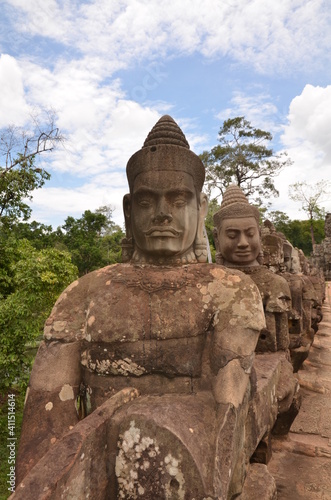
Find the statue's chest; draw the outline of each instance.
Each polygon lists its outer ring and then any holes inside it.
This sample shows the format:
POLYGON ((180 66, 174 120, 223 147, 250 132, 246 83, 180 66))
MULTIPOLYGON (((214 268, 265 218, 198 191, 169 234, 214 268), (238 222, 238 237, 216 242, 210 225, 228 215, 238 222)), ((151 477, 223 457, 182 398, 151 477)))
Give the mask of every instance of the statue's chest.
POLYGON ((201 291, 202 283, 191 280, 186 272, 177 273, 168 271, 163 274, 155 272, 147 276, 134 273, 124 275, 120 273, 107 281, 109 284, 100 288, 100 294, 93 294, 94 298, 90 303, 85 337, 88 342, 82 358, 82 364, 92 371, 106 375, 130 375, 139 376, 154 372, 165 373, 170 376, 177 375, 197 376, 201 369, 201 359, 206 337, 213 315, 212 307, 207 304, 201 291))
POLYGON ((203 301, 203 297, 197 285, 184 280, 157 280, 145 282, 120 280, 111 282, 109 288, 105 287, 98 297, 92 301, 87 322, 87 336, 90 340, 111 343, 156 340, 164 340, 194 337, 202 334, 208 329, 213 313, 211 309, 203 301))

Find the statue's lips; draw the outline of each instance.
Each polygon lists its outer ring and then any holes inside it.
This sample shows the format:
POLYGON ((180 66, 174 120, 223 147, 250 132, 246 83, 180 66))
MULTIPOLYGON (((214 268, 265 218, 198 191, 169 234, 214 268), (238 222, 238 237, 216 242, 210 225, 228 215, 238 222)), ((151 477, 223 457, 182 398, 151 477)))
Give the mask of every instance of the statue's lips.
POLYGON ((252 255, 251 252, 237 252, 239 251, 235 252, 235 255, 239 257, 250 257, 252 255))
POLYGON ((151 237, 178 237, 180 236, 180 232, 171 227, 161 226, 156 226, 158 227, 153 227, 146 231, 144 235, 151 237))

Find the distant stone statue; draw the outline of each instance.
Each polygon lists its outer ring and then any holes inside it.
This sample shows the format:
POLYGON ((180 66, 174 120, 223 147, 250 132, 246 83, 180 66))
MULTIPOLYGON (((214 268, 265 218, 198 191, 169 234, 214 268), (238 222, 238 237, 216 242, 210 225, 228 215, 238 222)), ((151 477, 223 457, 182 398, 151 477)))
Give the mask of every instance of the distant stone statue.
POLYGON ((259 220, 260 216, 257 208, 249 204, 247 199, 242 190, 237 185, 232 185, 227 188, 223 198, 220 210, 214 214, 214 237, 216 248, 216 262, 227 267, 242 268, 259 266, 261 263, 261 246, 259 224, 259 220))
MULTIPOLYGON (((72 498, 84 498, 98 486, 98 498, 224 498, 240 492, 244 478, 243 468, 249 459, 247 450, 236 437, 242 433, 251 392, 250 375, 257 341, 264 324, 264 315, 259 291, 249 277, 237 271, 206 263, 206 248, 203 232, 203 223, 207 208, 206 196, 201 193, 204 180, 204 167, 200 160, 190 149, 183 133, 171 117, 163 116, 148 135, 142 149, 130 158, 126 169, 131 193, 124 196, 126 237, 122 247, 126 263, 112 265, 88 274, 70 285, 59 298, 45 326, 44 340, 39 349, 32 372, 24 415, 17 474, 21 480, 42 457, 56 462, 56 442, 66 443, 102 423, 113 401, 116 408, 109 419, 106 444, 101 440, 102 432, 96 433, 88 452, 77 455, 77 467, 97 456, 108 460, 106 468, 98 461, 99 474, 91 474, 91 469, 79 469, 82 479, 70 482, 72 498), (128 388, 135 388, 135 401, 117 403, 128 388)), ((64 491, 68 494, 68 484, 61 471, 64 491)), ((38 478, 38 468, 34 468, 29 477, 38 478)), ((30 485, 39 484, 37 479, 30 480, 30 485)))
POLYGON ((323 290, 323 281, 311 275, 310 265, 302 250, 295 249, 282 232, 277 232, 271 221, 265 220, 262 234, 262 238, 264 261, 268 268, 282 277, 287 281, 291 292, 292 304, 291 308, 288 312, 288 320, 290 343, 289 347, 294 371, 298 371, 307 357, 314 338, 314 334, 318 328, 318 324, 322 317, 321 310, 323 299, 323 292, 321 292, 321 287, 323 290))
POLYGON ((289 346, 289 340, 287 314, 291 304, 291 294, 286 280, 274 274, 262 265, 263 258, 259 222, 260 215, 258 209, 250 204, 240 187, 231 184, 226 190, 219 210, 214 215, 214 237, 216 248, 216 262, 225 266, 242 270, 252 278, 259 288, 262 297, 266 319, 267 327, 262 330, 257 348, 259 352, 287 350, 289 346))
POLYGON ((286 433, 298 411, 299 401, 293 400, 299 385, 294 377, 288 349, 290 344, 288 325, 288 315, 291 305, 291 295, 287 280, 275 274, 262 264, 263 258, 259 222, 260 217, 258 209, 250 204, 240 187, 231 184, 226 190, 219 210, 214 215, 214 236, 216 248, 216 261, 228 267, 234 267, 241 270, 251 277, 259 289, 263 303, 266 322, 266 327, 261 331, 256 350, 258 353, 283 351, 285 355, 282 361, 283 387, 282 396, 279 395, 279 432, 286 433))

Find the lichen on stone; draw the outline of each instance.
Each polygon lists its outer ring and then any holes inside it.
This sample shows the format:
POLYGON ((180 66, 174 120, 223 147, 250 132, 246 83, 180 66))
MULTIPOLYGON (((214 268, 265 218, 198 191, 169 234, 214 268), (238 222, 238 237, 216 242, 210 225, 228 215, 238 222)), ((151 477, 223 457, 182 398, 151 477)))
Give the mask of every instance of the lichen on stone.
POLYGON ((68 384, 64 384, 59 394, 59 397, 61 401, 65 401, 74 399, 74 392, 72 386, 68 384))
POLYGON ((132 419, 129 429, 119 436, 118 445, 118 450, 115 467, 115 472, 117 479, 117 498, 133 499, 137 499, 143 496, 150 498, 163 498, 167 500, 175 499, 184 500, 185 496, 185 482, 184 475, 181 469, 180 458, 176 458, 170 451, 165 452, 163 447, 159 446, 156 439, 148 436, 143 436, 140 428, 136 426, 136 422, 132 419))

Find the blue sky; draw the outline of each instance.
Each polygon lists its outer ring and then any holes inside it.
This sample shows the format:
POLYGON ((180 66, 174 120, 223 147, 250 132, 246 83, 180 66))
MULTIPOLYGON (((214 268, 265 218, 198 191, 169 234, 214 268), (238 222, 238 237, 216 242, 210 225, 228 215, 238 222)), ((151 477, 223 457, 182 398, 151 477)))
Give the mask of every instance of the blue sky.
MULTIPOLYGON (((328 0, 170 0, 95 0, 88 1, 64 0, 1 0, 0 5, 0 128, 13 124, 29 129, 31 112, 39 108, 52 108, 57 112, 59 129, 67 136, 66 146, 47 156, 45 165, 52 176, 51 181, 35 193, 32 206, 34 219, 57 226, 69 215, 79 217, 85 209, 93 210, 104 204, 113 205, 115 221, 122 225, 122 197, 128 191, 124 168, 130 156, 141 147, 147 134, 161 115, 170 114, 181 126, 193 150, 198 154, 216 145, 218 131, 225 119, 243 115, 255 126, 272 132, 274 138, 272 146, 276 152, 287 151, 294 163, 274 180, 281 196, 272 200, 272 209, 285 211, 291 218, 306 218, 299 205, 288 199, 288 185, 301 180, 313 184, 320 180, 331 181, 331 8, 328 0)), ((322 203, 326 210, 331 211, 331 196, 322 203)))

